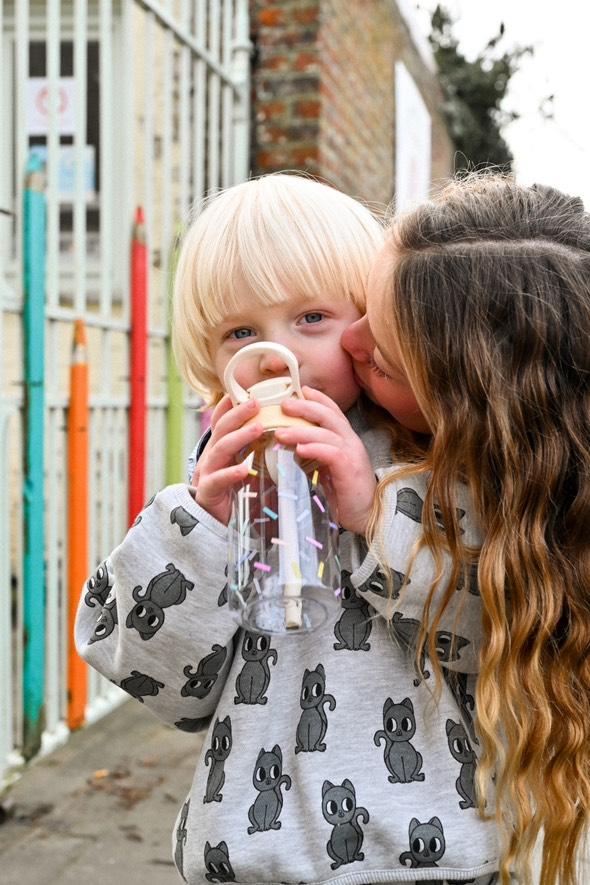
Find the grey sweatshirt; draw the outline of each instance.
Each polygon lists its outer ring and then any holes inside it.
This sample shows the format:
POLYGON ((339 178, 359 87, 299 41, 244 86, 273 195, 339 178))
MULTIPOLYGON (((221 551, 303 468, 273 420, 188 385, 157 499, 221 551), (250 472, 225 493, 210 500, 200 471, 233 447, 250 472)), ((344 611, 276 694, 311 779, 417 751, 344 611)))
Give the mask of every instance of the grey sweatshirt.
MULTIPOLYGON (((252 634, 238 627, 227 607, 227 529, 196 504, 188 484, 165 487, 144 509, 121 544, 98 569, 83 590, 76 623, 76 644, 81 657, 148 707, 165 722, 192 733, 210 720, 201 758, 173 831, 173 855, 181 877, 192 885, 214 882, 260 883, 338 883, 342 885, 385 882, 493 882, 499 861, 495 824, 481 821, 474 807, 474 779, 478 748, 474 725, 475 684, 481 640, 481 604, 475 581, 457 588, 437 635, 437 649, 445 675, 440 703, 434 705, 428 657, 424 661, 425 678, 420 678, 414 665, 414 643, 434 568, 429 552, 421 551, 406 588, 398 594, 412 547, 419 536, 425 477, 390 484, 384 500, 382 544, 394 577, 391 603, 377 560, 354 535, 341 534, 342 598, 329 603, 329 618, 317 631, 301 637, 252 634)), ((380 477, 387 470, 386 441, 373 431, 363 436, 380 477)), ((478 543, 466 499, 460 502, 466 543, 478 543)))

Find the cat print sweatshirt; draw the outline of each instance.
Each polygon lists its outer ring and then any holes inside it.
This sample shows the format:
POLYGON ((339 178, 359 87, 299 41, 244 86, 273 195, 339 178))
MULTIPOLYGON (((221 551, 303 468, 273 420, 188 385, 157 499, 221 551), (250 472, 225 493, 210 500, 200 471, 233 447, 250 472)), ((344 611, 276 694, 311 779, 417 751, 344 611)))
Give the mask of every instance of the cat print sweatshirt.
MULTIPOLYGON (((474 781, 479 747, 475 726, 475 685, 481 641, 481 605, 476 580, 461 582, 437 632, 436 647, 446 677, 438 707, 431 696, 434 678, 425 655, 421 675, 416 667, 414 646, 434 567, 428 551, 420 552, 406 587, 400 592, 412 547, 420 534, 426 478, 392 482, 384 498, 383 547, 393 575, 392 600, 377 560, 356 537, 341 533, 342 595, 329 601, 327 621, 314 632, 301 636, 264 635, 244 631, 227 609, 227 528, 198 506, 187 484, 168 486, 146 506, 125 538, 88 581, 80 598, 75 641, 82 657, 164 721, 189 733, 208 727, 201 757, 174 827, 171 846, 179 875, 191 885, 213 882, 338 885, 391 882, 494 882, 499 861, 495 824, 481 820, 475 808, 474 781)), ((373 429, 362 434, 379 477, 388 469, 388 440, 373 429)), ((467 543, 478 543, 467 499, 461 501, 461 522, 467 543)))

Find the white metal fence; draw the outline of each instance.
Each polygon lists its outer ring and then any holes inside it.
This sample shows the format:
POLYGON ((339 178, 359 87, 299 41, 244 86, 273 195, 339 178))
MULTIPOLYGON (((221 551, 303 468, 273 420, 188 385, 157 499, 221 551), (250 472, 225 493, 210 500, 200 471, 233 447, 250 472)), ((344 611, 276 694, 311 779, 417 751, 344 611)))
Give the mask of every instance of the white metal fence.
MULTIPOLYGON (((0 0, 0 208, 12 214, 0 214, 0 455, 3 467, 0 477, 0 783, 20 761, 23 731, 22 682, 23 647, 22 508, 23 463, 22 204, 25 165, 33 147, 46 162, 47 184, 45 493, 46 497, 46 644, 44 752, 67 738, 67 643, 66 422, 68 403, 68 372, 74 319, 82 318, 88 327, 91 396, 89 572, 120 541, 126 529, 130 242, 134 208, 144 206, 149 257, 149 352, 147 494, 164 484, 168 278, 171 246, 180 221, 185 220, 190 206, 208 192, 244 179, 248 173, 249 115, 248 0, 45 0, 0 0)), ((90 675, 87 719, 95 718, 112 707, 123 693, 94 673, 90 675)), ((199 429, 194 406, 187 398, 186 451, 190 451, 199 429)))

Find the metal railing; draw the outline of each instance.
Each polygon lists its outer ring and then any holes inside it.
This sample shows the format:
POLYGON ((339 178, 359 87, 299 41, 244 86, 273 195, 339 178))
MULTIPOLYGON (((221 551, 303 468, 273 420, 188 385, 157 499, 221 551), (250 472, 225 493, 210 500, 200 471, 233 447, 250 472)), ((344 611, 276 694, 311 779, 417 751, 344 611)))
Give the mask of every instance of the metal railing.
MULTIPOLYGON (((46 630, 44 684, 44 724, 41 753, 67 739, 67 497, 66 424, 69 399, 68 370, 74 319, 83 319, 88 329, 90 376, 90 530, 89 573, 123 536, 126 528, 128 374, 130 313, 129 274, 132 222, 136 205, 144 206, 148 252, 148 449, 146 485, 148 495, 164 483, 167 392, 165 383, 170 261, 177 228, 206 193, 247 178, 249 158, 249 53, 247 0, 69 0, 38 2, 0 0, 0 207, 13 214, 0 214, 0 454, 4 468, 0 481, 0 783, 22 760, 23 736, 23 434, 23 255, 22 216, 24 171, 32 148, 41 151, 46 163, 47 242, 45 328, 46 342, 45 485, 46 630), (31 98, 36 87, 46 100, 47 131, 40 138, 31 121, 31 98), (73 104, 68 123, 62 123, 63 96, 73 104)), ((123 692, 95 673, 90 673, 86 721, 97 718, 119 701, 123 692)), ((198 433, 197 401, 186 395, 185 448, 188 453, 198 433)))

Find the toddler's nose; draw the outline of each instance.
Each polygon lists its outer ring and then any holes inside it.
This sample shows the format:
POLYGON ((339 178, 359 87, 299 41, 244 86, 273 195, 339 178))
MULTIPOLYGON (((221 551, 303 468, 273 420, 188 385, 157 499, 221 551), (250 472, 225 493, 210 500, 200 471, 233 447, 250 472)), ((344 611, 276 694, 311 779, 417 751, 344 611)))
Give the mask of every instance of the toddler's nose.
POLYGON ((273 377, 283 375, 288 375, 289 371, 287 366, 283 359, 279 355, 268 353, 270 354, 265 354, 260 358, 259 369, 261 375, 273 377))
POLYGON ((350 325, 344 332, 341 339, 341 343, 343 348, 350 353, 354 360, 361 362, 365 361, 369 359, 375 344, 366 315, 350 325))

